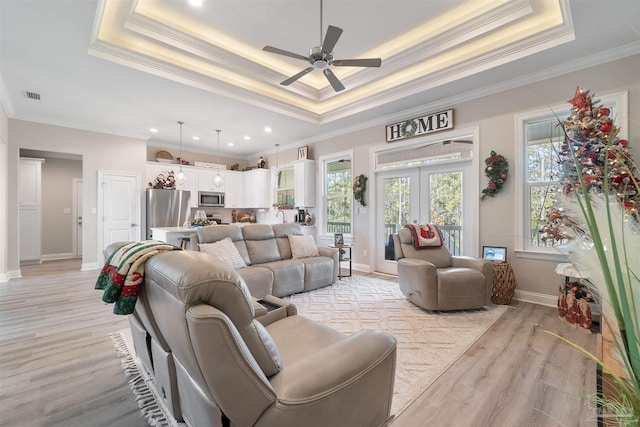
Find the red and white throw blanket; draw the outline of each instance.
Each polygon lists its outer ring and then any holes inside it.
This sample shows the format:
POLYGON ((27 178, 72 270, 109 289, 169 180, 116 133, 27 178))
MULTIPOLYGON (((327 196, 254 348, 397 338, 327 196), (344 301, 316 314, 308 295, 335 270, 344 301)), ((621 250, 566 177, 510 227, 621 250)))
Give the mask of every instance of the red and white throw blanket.
POLYGON ((413 241, 415 249, 424 249, 441 247, 443 244, 443 240, 441 232, 439 228, 436 224, 406 224, 406 227, 410 229, 413 236, 413 241))
POLYGON ((102 300, 106 303, 115 303, 113 310, 114 314, 125 315, 133 313, 139 291, 144 279, 144 272, 145 262, 152 256, 162 252, 180 249, 166 243, 154 240, 128 243, 116 250, 107 260, 97 280, 95 289, 104 290, 102 300))

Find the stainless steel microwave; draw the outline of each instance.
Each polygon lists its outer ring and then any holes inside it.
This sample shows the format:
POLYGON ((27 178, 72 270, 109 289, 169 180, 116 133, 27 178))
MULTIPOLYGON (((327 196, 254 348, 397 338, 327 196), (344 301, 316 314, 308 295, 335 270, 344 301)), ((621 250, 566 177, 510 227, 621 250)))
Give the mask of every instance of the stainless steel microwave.
POLYGON ((224 207, 224 193, 217 192, 199 191, 198 194, 198 203, 199 207, 224 207))

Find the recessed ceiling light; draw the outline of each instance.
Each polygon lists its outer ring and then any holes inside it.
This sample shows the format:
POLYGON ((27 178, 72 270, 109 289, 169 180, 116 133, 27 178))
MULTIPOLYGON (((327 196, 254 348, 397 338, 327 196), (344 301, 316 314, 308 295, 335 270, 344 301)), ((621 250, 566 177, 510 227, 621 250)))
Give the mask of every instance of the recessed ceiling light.
POLYGON ((201 139, 197 136, 193 136, 193 140, 197 141, 201 139))
POLYGON ((269 133, 273 130, 271 128, 267 126, 267 127, 264 128, 264 131, 268 133, 269 133))
POLYGON ((153 133, 157 133, 158 131, 158 129, 156 128, 150 128, 149 131, 153 133))
POLYGON ((228 142, 227 145, 231 147, 235 145, 234 144, 233 142, 228 142))
POLYGON ((247 135, 245 135, 244 138, 244 140, 248 140, 247 141, 251 139, 251 137, 247 135))
POLYGON ((203 4, 203 0, 189 0, 189 2, 192 6, 196 6, 198 7, 202 5, 203 4))

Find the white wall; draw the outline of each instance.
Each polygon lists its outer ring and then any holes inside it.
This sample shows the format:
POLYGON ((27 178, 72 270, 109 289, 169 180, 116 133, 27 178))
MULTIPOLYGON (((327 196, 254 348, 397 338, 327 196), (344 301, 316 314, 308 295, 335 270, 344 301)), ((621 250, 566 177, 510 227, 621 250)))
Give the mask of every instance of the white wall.
POLYGON ((73 216, 72 208, 74 195, 73 178, 82 179, 82 161, 78 160, 49 157, 45 157, 45 161, 42 166, 42 255, 43 259, 56 259, 73 257, 73 239, 76 222, 73 216))
POLYGON ((8 252, 9 245, 8 242, 8 205, 7 200, 9 176, 8 165, 8 143, 9 139, 8 130, 8 118, 4 107, 0 101, 0 282, 9 281, 8 252))
MULTIPOLYGON (((83 268, 96 268, 102 263, 101 248, 97 248, 97 215, 91 211, 98 208, 98 170, 136 173, 144 177, 146 157, 146 142, 142 140, 67 128, 31 122, 9 119, 9 133, 8 172, 9 176, 17 177, 19 152, 20 148, 27 149, 66 153, 81 155, 83 160, 83 169, 82 173, 83 185, 83 268)), ((7 201, 9 206, 8 221, 8 239, 9 247, 14 248, 8 255, 8 270, 19 271, 18 199, 18 182, 14 179, 9 184, 7 201)), ((142 207, 143 192, 140 193, 140 202, 142 207)))

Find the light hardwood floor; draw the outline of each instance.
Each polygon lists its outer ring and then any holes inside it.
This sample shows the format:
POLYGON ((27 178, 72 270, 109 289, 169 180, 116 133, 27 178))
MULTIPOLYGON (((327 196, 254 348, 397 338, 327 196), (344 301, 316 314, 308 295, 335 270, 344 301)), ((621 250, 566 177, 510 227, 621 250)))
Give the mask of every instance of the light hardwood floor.
MULTIPOLYGON (((101 293, 93 288, 98 271, 79 272, 80 261, 50 261, 39 266, 22 267, 23 278, 0 284, 0 426, 145 426, 145 420, 141 418, 108 334, 129 326, 126 317, 112 315, 110 307, 100 301, 101 293)), ((459 427, 562 426, 596 426, 592 411, 582 397, 595 392, 595 366, 542 330, 553 330, 594 351, 595 336, 567 325, 559 320, 553 308, 516 302, 476 343, 393 422, 391 427, 446 426, 459 427)))

